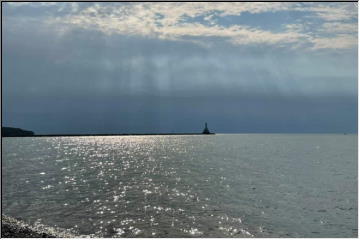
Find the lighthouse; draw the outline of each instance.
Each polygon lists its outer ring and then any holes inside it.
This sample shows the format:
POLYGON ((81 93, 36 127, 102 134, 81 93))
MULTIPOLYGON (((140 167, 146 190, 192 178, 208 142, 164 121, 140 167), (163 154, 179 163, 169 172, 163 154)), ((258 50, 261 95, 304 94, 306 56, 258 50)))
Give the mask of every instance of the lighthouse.
POLYGON ((205 127, 202 133, 205 134, 210 134, 210 131, 208 130, 207 123, 205 123, 205 127))

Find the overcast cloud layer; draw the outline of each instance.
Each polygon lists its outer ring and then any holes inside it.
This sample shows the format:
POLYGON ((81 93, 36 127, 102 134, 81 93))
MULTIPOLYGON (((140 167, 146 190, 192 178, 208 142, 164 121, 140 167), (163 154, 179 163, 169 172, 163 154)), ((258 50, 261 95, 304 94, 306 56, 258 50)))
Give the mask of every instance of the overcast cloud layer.
POLYGON ((200 131, 205 121, 217 132, 357 132, 357 5, 352 3, 111 3, 19 3, 3 3, 3 125, 26 128, 41 133, 185 132, 200 131))

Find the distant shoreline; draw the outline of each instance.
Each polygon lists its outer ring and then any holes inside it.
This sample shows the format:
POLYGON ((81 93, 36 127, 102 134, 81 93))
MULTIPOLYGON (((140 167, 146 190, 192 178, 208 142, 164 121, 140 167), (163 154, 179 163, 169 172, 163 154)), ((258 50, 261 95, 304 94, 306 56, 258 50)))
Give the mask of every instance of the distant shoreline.
POLYGON ((138 134, 134 133, 124 134, 125 133, 121 134, 51 134, 39 135, 19 136, 2 136, 5 137, 71 137, 90 136, 142 136, 161 135, 215 135, 215 133, 204 134, 202 133, 142 133, 138 134))

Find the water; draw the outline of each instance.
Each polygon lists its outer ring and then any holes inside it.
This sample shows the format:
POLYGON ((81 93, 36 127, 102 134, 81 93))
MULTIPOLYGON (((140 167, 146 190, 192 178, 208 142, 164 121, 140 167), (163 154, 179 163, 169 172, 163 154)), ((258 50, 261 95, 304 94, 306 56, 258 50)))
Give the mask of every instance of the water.
POLYGON ((3 213, 36 224, 40 223, 73 230, 82 235, 105 237, 309 237, 357 237, 357 135, 232 134, 218 134, 214 136, 138 136, 3 138, 2 168, 3 178, 3 213))

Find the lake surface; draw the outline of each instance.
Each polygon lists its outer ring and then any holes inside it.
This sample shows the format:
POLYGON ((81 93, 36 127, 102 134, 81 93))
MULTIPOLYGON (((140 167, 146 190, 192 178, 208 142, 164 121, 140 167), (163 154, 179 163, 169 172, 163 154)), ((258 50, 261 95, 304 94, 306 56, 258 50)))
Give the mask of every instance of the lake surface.
POLYGON ((214 136, 141 136, 3 138, 2 149, 2 195, 3 213, 33 224, 44 224, 72 230, 80 234, 102 237, 286 237, 357 237, 357 178, 357 135, 314 134, 218 134, 214 136))

